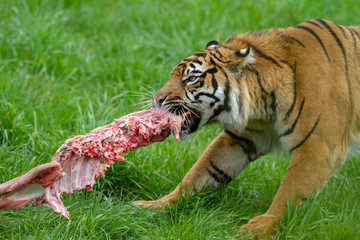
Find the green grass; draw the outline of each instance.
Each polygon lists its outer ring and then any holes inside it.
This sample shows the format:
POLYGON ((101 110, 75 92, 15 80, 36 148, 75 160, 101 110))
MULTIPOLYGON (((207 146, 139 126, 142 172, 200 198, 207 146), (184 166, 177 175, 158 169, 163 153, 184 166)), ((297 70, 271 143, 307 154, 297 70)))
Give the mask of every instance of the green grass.
MULTIPOLYGON (((0 183, 19 176, 37 165, 49 162, 52 155, 66 139, 110 122, 115 118, 146 107, 152 92, 162 86, 169 78, 171 70, 176 63, 205 46, 208 41, 215 39, 222 41, 234 34, 266 28, 294 25, 311 18, 325 18, 346 25, 359 25, 360 4, 356 1, 281 1, 206 1, 146 0, 99 1, 51 0, 11 1, 5 0, 0 2, 0 183)), ((45 208, 26 207, 22 210, 0 212, 0 239, 235 239, 239 227, 251 218, 264 212, 269 206, 285 173, 290 156, 282 153, 267 156, 250 165, 239 178, 226 187, 210 193, 204 193, 182 201, 171 209, 160 211, 145 210, 131 205, 131 200, 156 199, 170 192, 179 182, 211 140, 222 130, 219 126, 208 126, 200 130, 190 141, 178 143, 173 138, 127 154, 125 163, 116 163, 107 173, 105 179, 99 179, 92 192, 79 191, 69 196, 64 195, 63 200, 71 215, 70 221, 45 208)), ((360 239, 360 164, 358 158, 349 158, 335 174, 317 198, 310 199, 299 207, 289 207, 276 239, 360 239)))

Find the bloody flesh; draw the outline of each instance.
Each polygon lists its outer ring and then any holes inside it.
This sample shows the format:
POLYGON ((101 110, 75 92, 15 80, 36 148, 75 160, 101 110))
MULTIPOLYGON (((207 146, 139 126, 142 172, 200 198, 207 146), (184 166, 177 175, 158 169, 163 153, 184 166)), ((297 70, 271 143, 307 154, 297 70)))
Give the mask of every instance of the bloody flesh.
POLYGON ((91 191, 97 177, 104 177, 108 168, 116 162, 120 162, 124 161, 123 154, 127 152, 152 143, 162 141, 168 137, 172 131, 177 140, 179 140, 179 133, 184 118, 174 115, 159 108, 151 108, 153 109, 133 113, 114 120, 111 124, 97 128, 91 131, 86 135, 76 136, 67 140, 56 152, 52 158, 50 163, 38 166, 27 173, 17 178, 11 180, 0 185, 0 210, 22 209, 29 201, 35 206, 44 205, 52 208, 54 212, 60 213, 69 219, 70 215, 60 198, 62 193, 70 194, 76 190, 85 189, 91 191))

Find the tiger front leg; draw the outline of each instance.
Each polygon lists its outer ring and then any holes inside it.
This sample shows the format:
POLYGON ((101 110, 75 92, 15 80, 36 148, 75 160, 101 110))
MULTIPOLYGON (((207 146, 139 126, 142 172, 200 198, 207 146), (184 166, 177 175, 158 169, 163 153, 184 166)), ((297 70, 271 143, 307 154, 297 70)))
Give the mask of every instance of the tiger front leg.
POLYGON ((165 205, 171 205, 177 202, 180 196, 191 196, 194 192, 199 191, 205 188, 215 188, 236 178, 244 169, 252 159, 254 154, 254 145, 250 139, 244 138, 242 143, 235 139, 227 132, 223 131, 206 149, 178 186, 169 194, 158 200, 154 201, 137 201, 132 204, 160 209, 165 205))

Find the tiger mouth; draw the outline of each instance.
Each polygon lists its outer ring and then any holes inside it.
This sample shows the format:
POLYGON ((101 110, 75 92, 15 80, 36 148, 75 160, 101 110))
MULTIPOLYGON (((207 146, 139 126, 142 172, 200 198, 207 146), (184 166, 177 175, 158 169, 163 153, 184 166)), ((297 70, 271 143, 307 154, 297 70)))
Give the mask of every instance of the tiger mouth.
POLYGON ((201 119, 200 114, 200 112, 195 110, 190 110, 192 111, 188 111, 181 115, 185 116, 184 117, 184 121, 183 124, 181 128, 181 132, 189 134, 193 133, 198 130, 200 123, 201 119))

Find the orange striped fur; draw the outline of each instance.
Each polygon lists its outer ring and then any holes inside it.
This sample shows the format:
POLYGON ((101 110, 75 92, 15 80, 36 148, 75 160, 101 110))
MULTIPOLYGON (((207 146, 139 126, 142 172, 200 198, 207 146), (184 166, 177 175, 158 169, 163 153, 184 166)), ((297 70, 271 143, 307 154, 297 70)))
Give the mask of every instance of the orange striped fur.
POLYGON ((250 235, 255 238, 260 238, 275 234, 278 220, 282 218, 285 204, 288 198, 294 198, 296 203, 317 192, 324 186, 332 174, 343 162, 359 131, 360 105, 360 26, 345 27, 326 20, 314 19, 292 27, 242 34, 231 37, 221 44, 215 41, 210 42, 207 47, 179 63, 174 69, 170 79, 153 98, 155 106, 164 108, 177 114, 184 114, 188 117, 182 131, 183 136, 190 135, 202 126, 212 122, 217 122, 224 127, 224 131, 211 143, 199 159, 172 193, 156 201, 139 201, 134 204, 160 208, 165 204, 174 204, 181 194, 190 194, 205 187, 217 187, 236 178, 249 163, 279 146, 292 153, 292 159, 282 183, 268 211, 262 216, 253 217, 248 224, 241 227, 240 232, 257 229, 250 235))

